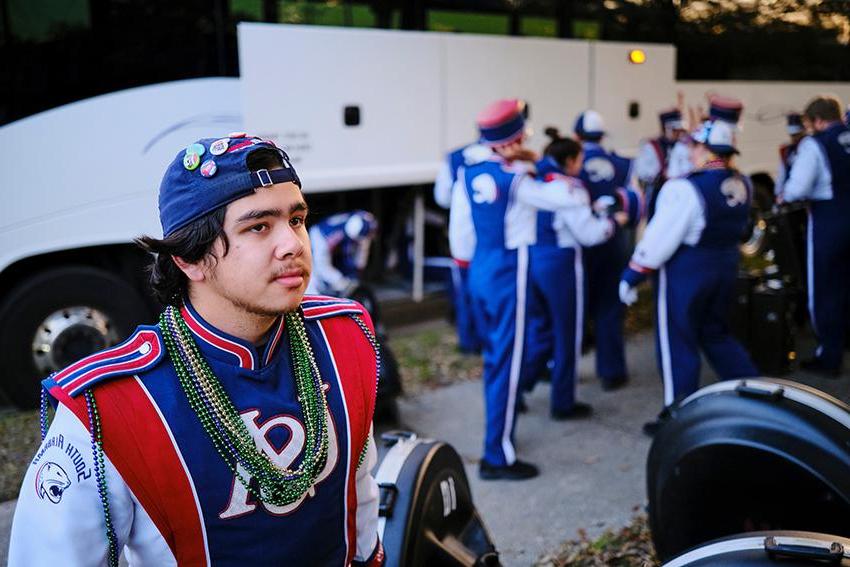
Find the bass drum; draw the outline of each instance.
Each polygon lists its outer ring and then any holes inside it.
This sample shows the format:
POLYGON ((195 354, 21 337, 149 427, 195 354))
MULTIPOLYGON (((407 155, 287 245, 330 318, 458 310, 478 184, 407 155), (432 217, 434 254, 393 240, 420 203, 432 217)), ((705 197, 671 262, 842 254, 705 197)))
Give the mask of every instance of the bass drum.
POLYGON ((460 456, 451 446, 443 442, 418 438, 410 432, 390 432, 382 436, 385 445, 390 445, 374 474, 380 488, 380 512, 378 532, 384 547, 387 567, 495 567, 500 565, 499 558, 490 536, 473 503, 469 485, 460 456))
POLYGON ((693 547, 720 537, 761 530, 800 530, 850 537, 850 407, 838 400, 805 385, 779 379, 749 379, 722 382, 703 388, 672 409, 670 419, 654 437, 647 463, 649 524, 659 559, 666 560, 693 547))
POLYGON ((665 567, 806 567, 830 565, 846 567, 850 566, 850 539, 840 537, 808 532, 775 531, 745 534, 714 541, 691 550, 663 565, 665 567))

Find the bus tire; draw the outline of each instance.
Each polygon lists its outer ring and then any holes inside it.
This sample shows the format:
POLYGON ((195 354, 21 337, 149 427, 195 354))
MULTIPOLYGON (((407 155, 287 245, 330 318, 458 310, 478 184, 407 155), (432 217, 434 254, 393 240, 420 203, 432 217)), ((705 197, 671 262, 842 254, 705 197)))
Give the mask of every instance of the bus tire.
POLYGON ((54 371, 60 369, 89 354, 115 344, 128 336, 139 324, 151 322, 152 315, 142 296, 130 283, 105 270, 86 266, 66 266, 47 270, 31 276, 17 284, 0 304, 0 385, 10 401, 21 409, 37 407, 40 394, 39 381, 54 371))

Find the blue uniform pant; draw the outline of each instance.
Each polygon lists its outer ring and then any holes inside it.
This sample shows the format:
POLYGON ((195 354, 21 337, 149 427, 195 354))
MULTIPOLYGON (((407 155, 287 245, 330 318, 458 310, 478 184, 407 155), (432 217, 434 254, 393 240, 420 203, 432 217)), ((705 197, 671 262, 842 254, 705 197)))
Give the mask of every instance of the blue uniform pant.
POLYGON ((603 384, 628 375, 625 360, 623 330, 624 307, 619 298, 619 281, 626 264, 626 236, 623 230, 618 230, 612 238, 604 243, 585 249, 584 254, 587 283, 587 303, 588 315, 594 322, 596 349, 596 371, 603 384))
POLYGON ((704 352, 710 364, 722 380, 759 375, 747 352, 738 341, 731 336, 727 322, 728 314, 734 295, 738 258, 738 251, 700 248, 682 246, 659 271, 657 290, 657 320, 656 331, 658 360, 664 383, 664 405, 668 406, 698 390, 701 363, 700 350, 704 352))
MULTIPOLYGON (((526 392, 532 391, 534 387, 552 361, 553 357, 553 342, 552 321, 546 305, 533 296, 529 296, 526 326, 526 335, 523 367, 521 373, 521 382, 522 390, 526 392)), ((530 256, 533 255, 533 248, 529 248, 530 256)), ((531 277, 531 267, 528 275, 531 277)))
POLYGON ((580 353, 582 326, 583 296, 583 269, 580 250, 550 246, 534 246, 530 248, 529 297, 529 313, 534 313, 534 318, 529 320, 529 327, 535 330, 527 339, 528 367, 535 367, 536 377, 551 356, 553 363, 551 378, 551 410, 558 412, 567 412, 571 410, 575 402, 577 363, 580 353))
POLYGON ((453 291, 453 301, 455 313, 455 319, 459 349, 464 352, 478 352, 482 346, 478 328, 481 324, 476 321, 475 311, 472 305, 472 300, 469 290, 469 268, 453 264, 451 268, 453 291))
POLYGON ((470 267, 469 278, 470 290, 476 310, 483 323, 486 334, 483 353, 483 378, 485 394, 485 415, 486 426, 484 448, 484 460, 495 466, 511 465, 516 461, 516 456, 513 442, 516 417, 516 407, 524 349, 527 297, 528 249, 523 247, 518 250, 478 250, 470 267))
POLYGON ((819 343, 817 356, 825 367, 838 369, 841 365, 845 341, 846 319, 850 305, 850 221, 842 207, 832 201, 812 202, 810 207, 807 240, 807 254, 809 310, 813 327, 819 343))

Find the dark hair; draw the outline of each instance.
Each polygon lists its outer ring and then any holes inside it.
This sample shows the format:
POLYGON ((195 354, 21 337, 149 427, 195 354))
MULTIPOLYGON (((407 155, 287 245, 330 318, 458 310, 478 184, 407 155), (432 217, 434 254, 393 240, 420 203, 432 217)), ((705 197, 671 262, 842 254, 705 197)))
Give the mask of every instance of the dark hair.
POLYGON ((813 121, 818 118, 828 122, 842 120, 842 108, 841 103, 837 97, 833 95, 819 95, 808 103, 803 114, 808 120, 813 121))
MULTIPOLYGON (((179 306, 188 288, 188 279, 176 264, 173 257, 179 257, 189 263, 196 263, 207 258, 216 259, 212 249, 216 241, 221 238, 225 256, 229 249, 229 242, 224 229, 224 222, 227 204, 216 209, 180 228, 162 239, 158 239, 144 235, 134 239, 139 246, 154 256, 153 261, 148 267, 151 288, 156 299, 164 305, 179 306)), ((262 169, 276 169, 284 167, 280 156, 274 149, 260 148, 247 155, 246 162, 248 169, 253 172, 262 169)))
POLYGON ((552 141, 544 148, 544 154, 552 157, 561 167, 565 166, 568 159, 574 159, 582 152, 582 147, 580 143, 574 139, 569 137, 561 137, 557 128, 553 127, 548 127, 543 131, 552 141))

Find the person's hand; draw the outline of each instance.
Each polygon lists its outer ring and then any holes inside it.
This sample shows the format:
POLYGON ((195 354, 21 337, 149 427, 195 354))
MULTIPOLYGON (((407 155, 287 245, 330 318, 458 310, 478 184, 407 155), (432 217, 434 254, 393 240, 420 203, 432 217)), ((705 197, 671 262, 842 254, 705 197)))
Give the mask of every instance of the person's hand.
POLYGON ((620 281, 619 286, 619 297, 622 303, 628 306, 632 305, 637 301, 638 297, 638 293, 636 288, 629 285, 629 283, 625 281, 620 281))
POLYGON ((603 195, 594 201, 591 206, 594 212, 598 214, 607 214, 610 209, 616 205, 616 200, 613 196, 607 195, 603 195))
POLYGON ((534 163, 539 159, 537 153, 519 143, 513 143, 503 148, 501 152, 504 158, 510 161, 522 161, 534 163))
POLYGON ((618 225, 622 227, 626 225, 629 221, 629 214, 623 211, 618 211, 613 214, 613 218, 618 225))

